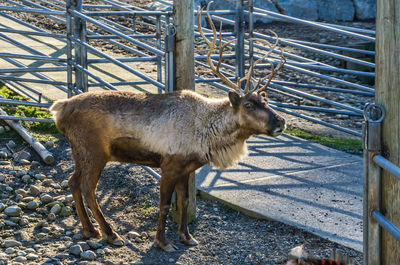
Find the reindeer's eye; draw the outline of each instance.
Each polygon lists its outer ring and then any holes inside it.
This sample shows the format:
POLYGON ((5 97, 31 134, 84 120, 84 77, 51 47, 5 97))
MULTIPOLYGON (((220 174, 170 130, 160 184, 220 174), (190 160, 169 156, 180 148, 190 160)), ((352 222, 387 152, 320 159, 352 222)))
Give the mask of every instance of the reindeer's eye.
POLYGON ((254 105, 251 103, 247 103, 244 105, 247 110, 254 110, 254 105))

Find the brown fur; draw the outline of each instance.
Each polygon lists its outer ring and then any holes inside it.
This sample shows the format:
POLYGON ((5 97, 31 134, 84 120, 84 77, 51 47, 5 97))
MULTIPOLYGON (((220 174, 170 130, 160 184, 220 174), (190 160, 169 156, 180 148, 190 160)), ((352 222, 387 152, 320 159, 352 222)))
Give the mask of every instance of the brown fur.
POLYGON ((264 134, 276 136, 283 132, 285 121, 267 105, 265 97, 256 93, 240 97, 232 92, 229 99, 210 100, 190 91, 182 91, 159 95, 139 93, 107 91, 81 94, 70 99, 58 101, 51 107, 58 128, 70 142, 76 170, 70 179, 69 184, 83 228, 83 233, 87 236, 97 237, 101 234, 92 225, 84 208, 82 194, 86 199, 87 203, 100 226, 101 231, 110 243, 122 244, 122 240, 112 229, 106 221, 95 197, 95 193, 102 169, 110 161, 127 162, 161 168, 162 176, 160 187, 160 214, 156 237, 156 241, 163 250, 172 251, 175 247, 165 239, 165 224, 173 190, 176 189, 182 211, 178 233, 185 244, 192 245, 197 244, 188 231, 186 215, 188 200, 188 177, 198 168, 208 163, 223 168, 233 165, 248 151, 245 142, 252 134, 264 134))

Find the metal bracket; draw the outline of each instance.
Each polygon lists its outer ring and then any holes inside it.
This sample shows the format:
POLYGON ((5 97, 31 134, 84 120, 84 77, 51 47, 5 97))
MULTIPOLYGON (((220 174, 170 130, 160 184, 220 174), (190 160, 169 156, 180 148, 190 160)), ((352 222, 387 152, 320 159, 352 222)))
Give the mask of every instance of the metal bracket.
POLYGON ((175 50, 176 31, 177 32, 175 25, 171 24, 167 26, 167 34, 165 38, 165 46, 166 52, 174 52, 175 50))

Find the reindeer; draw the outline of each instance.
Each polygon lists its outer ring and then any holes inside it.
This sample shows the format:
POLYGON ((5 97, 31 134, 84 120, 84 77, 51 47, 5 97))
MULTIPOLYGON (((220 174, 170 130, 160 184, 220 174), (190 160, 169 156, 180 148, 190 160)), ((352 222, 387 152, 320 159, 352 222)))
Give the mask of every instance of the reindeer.
MULTIPOLYGON (((246 140, 253 135, 263 134, 275 137, 281 135, 285 128, 285 120, 269 106, 264 90, 268 85, 276 71, 284 65, 284 59, 281 52, 282 60, 276 68, 270 62, 271 70, 269 75, 256 81, 252 74, 255 65, 266 59, 266 55, 251 66, 247 75, 234 83, 219 71, 223 51, 227 44, 220 45, 219 61, 216 67, 210 59, 217 42, 217 33, 207 10, 207 15, 214 33, 214 39, 209 41, 198 26, 201 34, 210 47, 207 57, 212 72, 221 78, 232 90, 225 99, 208 99, 194 92, 185 90, 164 94, 151 94, 116 91, 96 92, 89 92, 55 102, 50 109, 53 114, 58 129, 70 142, 75 169, 69 180, 69 186, 76 204, 76 209, 82 224, 84 237, 99 237, 101 233, 92 225, 84 206, 83 195, 99 226, 103 236, 110 244, 123 245, 123 241, 107 222, 98 204, 95 193, 101 173, 107 162, 112 161, 126 162, 161 168, 162 176, 160 186, 160 205, 158 225, 155 240, 160 248, 169 253, 177 249, 165 236, 166 219, 170 206, 172 192, 177 190, 178 204, 181 210, 178 234, 184 243, 191 246, 198 244, 189 232, 187 223, 188 193, 188 178, 195 170, 206 164, 211 164, 218 168, 226 168, 235 164, 247 153, 246 140), (240 84, 247 81, 243 89, 240 84), (266 84, 262 85, 268 77, 266 84)), ((268 54, 277 46, 277 41, 271 48, 268 54)))

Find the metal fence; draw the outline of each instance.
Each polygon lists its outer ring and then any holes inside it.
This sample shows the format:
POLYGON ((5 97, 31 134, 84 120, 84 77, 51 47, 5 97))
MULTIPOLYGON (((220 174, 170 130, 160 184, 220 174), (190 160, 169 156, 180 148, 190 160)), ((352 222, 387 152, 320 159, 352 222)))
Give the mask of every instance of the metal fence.
MULTIPOLYGON (((173 90, 173 39, 174 29, 171 10, 172 2, 159 0, 167 9, 159 11, 150 11, 130 5, 123 1, 109 0, 99 0, 97 5, 85 4, 81 1, 37 0, 4 0, 0 8, 0 16, 20 26, 15 28, 0 24, 0 40, 18 48, 15 53, 13 48, 8 52, 0 51, 0 60, 6 61, 10 67, 0 69, 0 80, 31 99, 29 102, 16 102, 0 98, 0 104, 29 105, 48 107, 52 92, 67 96, 95 89, 131 90, 144 89, 159 93, 173 90), (56 51, 50 49, 52 53, 41 52, 19 40, 21 36, 47 42, 43 39, 57 40, 63 47, 56 51), (22 15, 28 13, 42 16, 49 23, 59 24, 61 28, 66 28, 63 32, 45 30, 24 20, 22 15), (142 63, 154 65, 154 74, 144 73, 137 67, 142 63), (102 50, 102 46, 106 46, 110 50, 117 49, 125 54, 111 54, 102 50), (55 73, 64 73, 61 78, 55 73)), ((375 52, 366 49, 356 48, 284 38, 280 38, 281 45, 285 46, 287 62, 285 68, 285 73, 317 78, 316 82, 290 82, 282 75, 270 84, 269 91, 274 95, 280 96, 287 102, 272 101, 271 105, 277 110, 354 135, 362 137, 360 131, 347 128, 336 124, 335 117, 355 117, 361 125, 363 111, 361 106, 374 96, 374 88, 358 81, 346 81, 343 76, 350 75, 356 78, 374 78, 374 63, 347 55, 349 53, 369 56, 373 56, 375 52), (363 67, 367 70, 354 70, 329 64, 320 59, 309 59, 310 54, 363 67), (341 102, 340 97, 352 96, 354 103, 341 102), (338 96, 338 100, 328 98, 323 93, 338 96)), ((234 80, 239 76, 243 76, 251 61, 260 58, 267 48, 247 40, 249 36, 274 41, 276 36, 262 33, 255 29, 252 21, 256 18, 306 25, 313 29, 333 32, 365 42, 374 42, 374 31, 307 21, 254 7, 251 0, 245 6, 242 1, 237 1, 236 8, 232 10, 211 10, 212 18, 224 25, 224 43, 236 37, 236 42, 229 45, 233 52, 224 56, 224 61, 221 66, 221 72, 234 80)), ((201 76, 196 76, 196 82, 210 84, 222 90, 229 90, 218 78, 201 76)), ((199 67, 205 67, 205 55, 195 55, 195 64, 199 67)), ((278 49, 271 61, 278 60, 278 49)), ((211 36, 209 29, 203 28, 207 35, 211 36)), ((264 64, 257 67, 261 70, 268 66, 264 64)), ((200 36, 194 24, 196 38, 200 36)), ((18 117, 2 117, 9 119, 23 119, 18 117)), ((48 123, 52 120, 40 120, 48 123)))
POLYGON ((376 104, 368 104, 364 111, 364 117, 365 121, 363 133, 364 163, 364 228, 363 226, 364 237, 363 241, 364 245, 364 264, 381 264, 381 238, 380 234, 381 228, 386 230, 400 242, 400 229, 394 225, 380 212, 381 206, 381 169, 388 171, 400 181, 400 168, 395 165, 381 155, 382 146, 381 141, 382 136, 381 131, 382 122, 385 116, 385 112, 383 106, 376 104))

